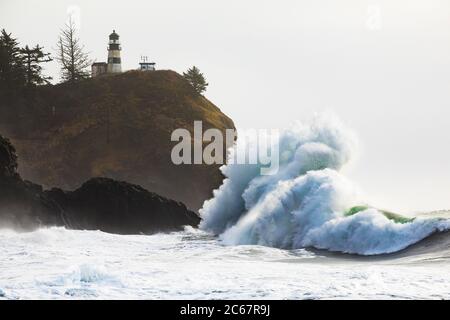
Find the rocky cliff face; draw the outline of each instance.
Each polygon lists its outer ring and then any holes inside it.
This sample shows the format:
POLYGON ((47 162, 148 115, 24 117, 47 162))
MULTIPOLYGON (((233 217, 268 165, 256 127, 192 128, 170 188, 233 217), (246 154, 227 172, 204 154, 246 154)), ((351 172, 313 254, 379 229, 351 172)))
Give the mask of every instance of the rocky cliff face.
POLYGON ((186 225, 197 226, 200 220, 197 214, 187 209, 184 204, 170 200, 148 191, 139 186, 104 178, 91 179, 75 191, 69 192, 58 189, 46 191, 40 186, 23 180, 17 172, 17 159, 14 148, 9 141, 0 135, 0 227, 10 227, 23 230, 28 230, 43 226, 63 226, 75 229, 91 229, 114 233, 130 234, 177 230, 186 225))
POLYGON ((32 183, 27 181, 23 181, 17 172, 17 158, 14 147, 4 138, 0 134, 0 226, 26 230, 35 228, 41 225, 62 225, 61 216, 61 211, 57 203, 44 194, 41 186, 32 183))
POLYGON ((0 136, 0 177, 4 179, 9 179, 17 177, 17 159, 16 152, 14 148, 9 141, 4 138, 5 137, 0 136))
POLYGON ((234 128, 234 123, 214 105, 204 97, 196 93, 188 83, 178 74, 172 71, 139 72, 133 71, 116 75, 90 79, 71 85, 66 84, 37 88, 32 107, 6 129, 18 151, 21 176, 47 187, 56 187, 73 190, 92 177, 101 176, 130 182, 167 197, 184 203, 191 209, 196 210, 201 207, 203 201, 210 198, 213 190, 220 186, 222 178, 218 165, 175 165, 170 161, 171 149, 177 142, 171 142, 171 132, 178 128, 188 129, 192 135, 194 120, 202 120, 204 129, 217 128, 223 131, 228 128, 234 128))

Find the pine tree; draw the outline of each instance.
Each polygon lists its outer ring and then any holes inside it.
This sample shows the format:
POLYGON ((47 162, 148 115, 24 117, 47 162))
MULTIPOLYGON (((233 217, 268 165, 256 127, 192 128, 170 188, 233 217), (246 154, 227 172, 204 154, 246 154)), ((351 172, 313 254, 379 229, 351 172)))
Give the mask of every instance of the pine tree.
POLYGON ((30 49, 26 44, 25 48, 21 49, 21 54, 23 55, 23 59, 25 67, 25 80, 28 87, 36 85, 44 84, 45 82, 47 85, 52 78, 47 76, 42 75, 42 69, 41 63, 46 63, 54 60, 50 57, 50 53, 44 53, 43 48, 38 45, 30 49))
POLYGON ((193 66, 193 67, 187 70, 187 72, 183 73, 183 77, 189 82, 197 93, 202 94, 205 90, 206 92, 206 87, 209 85, 206 81, 205 77, 204 76, 196 66, 193 66))
POLYGON ((57 45, 58 55, 56 59, 61 63, 61 74, 63 81, 75 82, 89 77, 89 73, 87 69, 91 64, 92 62, 89 58, 87 53, 84 52, 85 48, 80 42, 80 39, 77 37, 75 23, 70 19, 63 30, 61 30, 57 45))

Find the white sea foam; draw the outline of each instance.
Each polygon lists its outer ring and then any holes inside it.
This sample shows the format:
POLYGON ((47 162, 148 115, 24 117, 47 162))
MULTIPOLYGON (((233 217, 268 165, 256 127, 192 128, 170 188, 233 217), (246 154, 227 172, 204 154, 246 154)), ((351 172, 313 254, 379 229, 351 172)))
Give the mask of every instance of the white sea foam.
POLYGON ((150 235, 113 235, 97 231, 80 231, 51 228, 27 233, 0 231, 0 299, 320 299, 346 298, 367 299, 400 299, 450 298, 450 274, 448 241, 434 242, 435 249, 412 255, 390 257, 386 260, 354 257, 350 259, 340 259, 341 255, 323 257, 320 252, 312 252, 304 250, 285 250, 257 245, 225 246, 216 238, 206 233, 189 228, 184 232, 150 235), (29 242, 35 237, 53 239, 57 241, 29 242))
POLYGON ((344 215, 352 206, 366 204, 357 187, 340 173, 342 167, 350 161, 357 145, 354 134, 343 126, 333 115, 319 115, 309 124, 298 123, 281 134, 279 143, 280 157, 280 169, 276 174, 260 177, 258 164, 253 166, 233 164, 222 167, 222 171, 226 178, 222 186, 214 192, 214 197, 206 202, 200 212, 203 218, 201 228, 219 235, 224 242, 231 245, 246 244, 254 244, 292 249, 310 247, 366 255, 389 253, 403 249, 437 231, 448 230, 450 223, 439 219, 416 219, 412 222, 401 224, 389 219, 376 209, 368 209, 351 216, 344 215))

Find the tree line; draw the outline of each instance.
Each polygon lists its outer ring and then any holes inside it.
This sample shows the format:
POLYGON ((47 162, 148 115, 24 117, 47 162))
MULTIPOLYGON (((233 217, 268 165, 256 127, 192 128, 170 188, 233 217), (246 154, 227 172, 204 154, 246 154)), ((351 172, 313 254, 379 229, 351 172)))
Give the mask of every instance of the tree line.
MULTIPOLYGON (((54 58, 50 53, 45 51, 43 47, 38 44, 30 47, 29 45, 21 46, 18 40, 3 28, 0 33, 0 98, 5 101, 11 101, 18 97, 22 98, 35 87, 41 85, 50 83, 51 77, 44 74, 44 65, 49 62, 55 60, 59 62, 62 82, 68 82, 72 83, 90 77, 89 67, 92 63, 85 48, 77 34, 77 30, 74 21, 70 19, 60 31, 55 50, 56 54, 54 58)), ((202 94, 208 85, 203 74, 194 66, 183 73, 183 77, 189 82, 197 93, 202 94)))
POLYGON ((9 33, 3 28, 0 34, 0 96, 7 98, 9 100, 22 93, 24 89, 45 83, 48 83, 51 78, 42 74, 42 64, 53 60, 48 53, 44 52, 43 48, 38 44, 31 48, 27 45, 24 47, 20 47, 18 41, 9 33))
POLYGON ((52 77, 48 76, 43 73, 43 65, 55 59, 59 62, 61 70, 61 77, 63 82, 74 82, 89 77, 88 68, 92 63, 78 37, 75 25, 70 19, 61 31, 57 41, 56 54, 55 58, 41 46, 37 44, 31 47, 29 45, 21 46, 16 38, 3 28, 0 33, 0 96, 9 99, 21 94, 25 91, 36 86, 44 84, 49 84, 52 77))

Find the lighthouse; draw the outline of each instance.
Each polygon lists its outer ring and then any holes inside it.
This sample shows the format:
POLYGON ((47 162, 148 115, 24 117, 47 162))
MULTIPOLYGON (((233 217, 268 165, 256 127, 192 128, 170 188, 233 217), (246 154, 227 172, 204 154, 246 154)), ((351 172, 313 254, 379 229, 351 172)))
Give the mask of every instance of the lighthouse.
POLYGON ((121 71, 121 58, 120 53, 121 49, 119 39, 119 35, 113 29, 113 34, 112 32, 109 36, 108 57, 107 69, 107 73, 120 73, 121 71))

